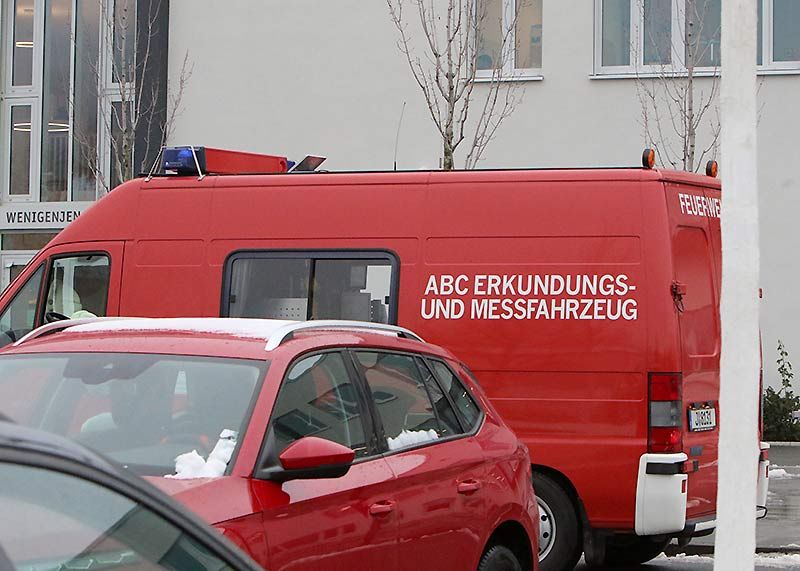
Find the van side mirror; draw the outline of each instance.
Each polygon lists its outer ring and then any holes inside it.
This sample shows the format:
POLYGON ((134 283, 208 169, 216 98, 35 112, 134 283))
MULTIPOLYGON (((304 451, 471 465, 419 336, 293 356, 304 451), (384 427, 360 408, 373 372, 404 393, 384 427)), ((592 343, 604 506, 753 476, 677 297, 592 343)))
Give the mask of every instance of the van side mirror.
POLYGON ((281 482, 297 479, 309 479, 336 478, 346 475, 355 457, 355 452, 351 449, 335 442, 317 437, 309 436, 300 439, 290 444, 278 457, 281 470, 270 470, 268 479, 281 482))

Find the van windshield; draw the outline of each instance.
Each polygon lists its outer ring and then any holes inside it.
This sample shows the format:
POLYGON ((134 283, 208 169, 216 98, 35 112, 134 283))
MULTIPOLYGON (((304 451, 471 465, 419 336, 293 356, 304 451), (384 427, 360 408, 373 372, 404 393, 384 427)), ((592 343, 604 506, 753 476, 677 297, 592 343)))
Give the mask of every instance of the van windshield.
POLYGON ((223 439, 229 460, 246 427, 250 406, 267 366, 264 361, 171 355, 103 353, 49 354, 10 355, 0 358, 0 412, 16 423, 43 429, 72 439, 110 457, 140 475, 163 476, 175 472, 175 457, 194 450, 205 459, 223 439))

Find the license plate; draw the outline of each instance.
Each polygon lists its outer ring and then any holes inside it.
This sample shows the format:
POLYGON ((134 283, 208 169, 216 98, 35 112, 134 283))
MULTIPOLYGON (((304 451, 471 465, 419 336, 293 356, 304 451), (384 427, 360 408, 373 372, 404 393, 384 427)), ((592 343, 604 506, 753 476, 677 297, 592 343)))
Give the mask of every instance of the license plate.
POLYGON ((689 431, 702 431, 713 430, 716 426, 716 412, 715 408, 711 407, 709 408, 693 409, 689 409, 689 431))

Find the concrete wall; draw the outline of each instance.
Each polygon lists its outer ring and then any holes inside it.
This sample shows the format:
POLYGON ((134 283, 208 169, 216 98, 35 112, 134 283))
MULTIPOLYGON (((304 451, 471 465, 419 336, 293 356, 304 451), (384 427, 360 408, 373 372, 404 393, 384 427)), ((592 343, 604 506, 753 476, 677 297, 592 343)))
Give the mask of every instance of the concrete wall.
MULTIPOLYGON (((238 0, 232 3, 209 0, 171 0, 170 69, 174 78, 187 51, 194 67, 172 142, 286 154, 294 159, 310 152, 327 155, 329 169, 391 169, 393 161, 395 134, 404 100, 407 105, 400 135, 398 167, 402 169, 436 168, 439 161, 439 142, 420 92, 397 45, 397 35, 383 0, 343 0, 334 3, 315 0, 238 0)), ((639 120, 641 111, 633 79, 592 79, 594 40, 594 5, 588 0, 544 0, 543 80, 526 82, 523 102, 496 135, 481 167, 519 167, 638 164, 645 139, 639 120)), ((794 163, 799 157, 795 141, 800 129, 800 76, 764 76, 760 96, 763 107, 759 131, 759 153, 761 204, 764 362, 767 382, 775 381, 775 341, 781 337, 800 366, 800 302, 794 294, 793 281, 800 276, 800 257, 793 250, 799 236, 794 218, 800 211, 800 179, 794 163)))

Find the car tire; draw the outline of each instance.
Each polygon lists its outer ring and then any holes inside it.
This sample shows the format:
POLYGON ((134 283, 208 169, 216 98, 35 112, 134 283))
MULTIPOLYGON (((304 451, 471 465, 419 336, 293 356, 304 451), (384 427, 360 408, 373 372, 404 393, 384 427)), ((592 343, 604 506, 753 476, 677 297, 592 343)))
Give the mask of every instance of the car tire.
POLYGON ((499 545, 495 545, 486 550, 482 557, 478 566, 478 571, 522 571, 521 564, 513 552, 505 546, 499 545))
POLYGON ((611 537, 606 541, 604 563, 608 567, 627 565, 636 565, 644 563, 653 559, 663 552, 669 542, 669 539, 657 539, 650 537, 629 536, 620 535, 611 537))
POLYGON ((573 502, 568 492, 551 477, 535 472, 532 478, 540 513, 539 556, 539 571, 573 571, 582 553, 582 538, 580 521, 573 502))

